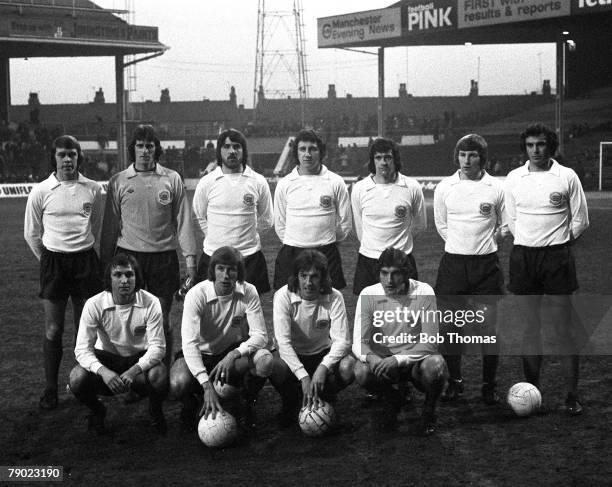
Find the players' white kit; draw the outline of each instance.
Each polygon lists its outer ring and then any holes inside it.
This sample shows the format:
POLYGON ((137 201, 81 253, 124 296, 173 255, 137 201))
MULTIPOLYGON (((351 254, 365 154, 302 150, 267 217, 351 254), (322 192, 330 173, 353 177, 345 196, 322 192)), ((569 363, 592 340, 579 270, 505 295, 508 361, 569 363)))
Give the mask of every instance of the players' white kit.
POLYGON ((275 230, 283 244, 295 247, 306 248, 311 248, 323 246, 344 240, 351 230, 351 215, 349 197, 344 180, 338 175, 330 171, 323 165, 319 174, 315 175, 299 175, 297 167, 289 174, 280 180, 275 191, 274 204, 274 211, 275 230))
POLYGON ((273 226, 273 212, 270 188, 264 177, 246 166, 242 173, 224 173, 219 165, 215 170, 203 177, 197 185, 193 200, 193 210, 200 227, 205 236, 203 244, 204 252, 209 256, 221 246, 230 245, 238 249, 245 258, 261 250, 260 232, 264 232, 273 226))
POLYGON ((589 224, 586 198, 579 179, 574 171, 553 160, 549 171, 529 171, 529 161, 522 166, 510 172, 505 181, 506 208, 510 230, 514 236, 514 244, 529 247, 544 247, 566 243, 572 238, 578 238, 586 229, 589 224))
POLYGON ((497 251, 496 230, 507 225, 504 200, 504 189, 502 183, 485 172, 481 180, 460 179, 460 170, 451 176, 442 180, 437 186, 434 193, 434 215, 436 227, 438 232, 445 242, 445 252, 452 254, 467 255, 487 255, 497 251))
POLYGON ((398 173, 395 182, 383 184, 375 183, 371 176, 365 178, 354 185, 351 195, 351 200, 355 225, 355 231, 361 243, 359 253, 369 258, 378 259, 383 250, 389 247, 394 247, 410 255, 413 249, 413 236, 426 228, 427 223, 424 199, 423 193, 419 183, 413 179, 398 173))
POLYGON ((394 356, 400 366, 419 360, 437 351, 437 345, 416 339, 413 344, 408 341, 407 334, 423 332, 431 336, 437 335, 439 322, 435 313, 437 309, 434 290, 428 284, 410 279, 409 290, 407 295, 387 296, 381 283, 364 288, 359 296, 356 309, 353 336, 352 350, 354 354, 360 361, 366 362, 367 353, 373 353, 381 357, 394 356), (395 314, 391 317, 385 319, 381 313, 387 311, 394 313, 398 310, 403 310, 426 313, 421 319, 413 319, 415 315, 402 313, 398 320, 395 314), (375 325, 375 312, 381 321, 375 325))
POLYGON ((350 350, 350 334, 344 301, 342 294, 334 288, 331 294, 320 295, 318 299, 314 301, 303 300, 299 294, 291 292, 286 285, 274 294, 274 330, 280 356, 287 364, 298 380, 309 375, 297 355, 315 355, 325 350, 330 349, 321 362, 328 370, 338 363, 350 350))
POLYGON ((51 174, 48 178, 35 186, 28 197, 25 213, 24 228, 24 238, 39 261, 44 247, 53 252, 68 253, 81 252, 91 249, 99 239, 102 222, 102 202, 101 189, 98 183, 79 174, 76 180, 58 182, 55 174, 51 174))
POLYGON ((201 385, 208 381, 208 374, 202 360, 201 354, 220 355, 236 343, 241 343, 236 349, 242 356, 250 355, 267 344, 267 333, 259 297, 255 287, 248 282, 236 283, 234 292, 226 296, 218 296, 215 291, 213 282, 207 280, 197 284, 189 290, 185 298, 181 330, 183 352, 186 363, 192 374, 201 385))

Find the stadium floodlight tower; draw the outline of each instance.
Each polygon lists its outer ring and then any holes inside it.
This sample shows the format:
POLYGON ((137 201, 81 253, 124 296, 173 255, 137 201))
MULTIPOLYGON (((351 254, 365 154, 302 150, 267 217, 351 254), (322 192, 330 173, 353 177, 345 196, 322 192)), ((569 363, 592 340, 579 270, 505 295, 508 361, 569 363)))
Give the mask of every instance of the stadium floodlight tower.
MULTIPOLYGON (((266 97, 276 98, 296 96, 303 101, 309 97, 308 73, 306 60, 302 4, 301 0, 292 0, 292 10, 272 10, 272 4, 271 0, 258 0, 257 38, 253 96, 254 117, 257 121, 257 103, 266 97)), ((302 103, 301 113, 302 125, 304 121, 304 108, 302 103)), ((282 0, 282 4, 288 4, 289 0, 282 0)))

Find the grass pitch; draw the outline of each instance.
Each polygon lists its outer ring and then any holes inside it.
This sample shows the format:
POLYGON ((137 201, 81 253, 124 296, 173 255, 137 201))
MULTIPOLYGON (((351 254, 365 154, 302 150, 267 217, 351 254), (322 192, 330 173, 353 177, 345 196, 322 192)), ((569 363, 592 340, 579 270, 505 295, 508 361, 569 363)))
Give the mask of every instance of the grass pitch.
MULTIPOLYGON (((520 420, 504 405, 486 407, 480 400, 480 357, 464 357, 465 394, 458 404, 438 406, 438 433, 424 440, 411 434, 419 413, 423 397, 417 393, 413 405, 402 412, 398 432, 380 434, 371 423, 376 407, 363 407, 363 392, 354 384, 340 394, 337 407, 344 428, 337 436, 320 439, 306 439, 297 428, 279 431, 273 419, 279 408, 279 397, 269 385, 263 390, 258 405, 258 436, 228 450, 209 450, 200 443, 196 434, 182 434, 179 428, 179 404, 167 401, 165 409, 169 425, 168 437, 160 438, 149 428, 146 401, 126 407, 120 398, 106 398, 108 435, 102 439, 89 436, 85 431, 85 409, 69 393, 60 394, 60 407, 51 413, 38 410, 38 398, 43 387, 41 347, 43 333, 42 306, 38 299, 38 264, 23 240, 23 215, 26 199, 0 200, 2 231, 0 326, 3 336, 0 346, 0 465, 63 465, 66 479, 78 485, 263 485, 440 485, 609 485, 612 473, 609 457, 612 447, 612 360, 610 356, 584 357, 581 366, 581 389, 586 411, 582 417, 568 418, 560 410, 564 397, 559 361, 547 357, 543 372, 542 395, 551 412, 520 420)), ((575 248, 582 294, 612 294, 612 266, 609 257, 612 234, 612 203, 600 198, 590 199, 591 226, 575 248)), ((429 229, 415 242, 415 255, 421 279, 433 285, 443 245, 433 226, 433 218, 429 207, 429 229)), ((506 391, 513 383, 523 380, 518 357, 502 357, 499 373, 500 392, 506 391)), ((67 319, 60 383, 65 384, 74 360, 73 323, 67 319)), ((340 245, 348 281, 351 285, 358 245, 353 239, 340 245)), ((273 231, 263 237, 264 249, 270 272, 280 244, 273 231)), ((180 343, 180 302, 172 310, 176 343, 180 343)), ((343 293, 351 321, 354 314, 356 299, 347 288, 343 293)), ((266 320, 271 323, 271 292, 262 298, 266 320)), ((499 254, 506 274, 510 242, 506 242, 499 254)))

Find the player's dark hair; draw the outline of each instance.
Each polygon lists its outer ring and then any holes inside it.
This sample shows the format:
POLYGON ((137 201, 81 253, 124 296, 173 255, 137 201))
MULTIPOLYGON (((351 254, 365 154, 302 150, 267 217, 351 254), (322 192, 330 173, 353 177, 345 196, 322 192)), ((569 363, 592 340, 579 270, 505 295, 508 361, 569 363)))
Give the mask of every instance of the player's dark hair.
POLYGON ((559 144, 556 132, 542 122, 538 122, 528 125, 526 128, 520 135, 520 147, 522 152, 526 154, 526 139, 529 137, 533 137, 543 135, 545 136, 548 149, 551 157, 555 155, 559 144))
POLYGON ((401 162, 399 149, 397 145, 393 140, 385 138, 376 138, 370 146, 369 151, 369 160, 368 169, 371 175, 376 173, 376 169, 374 161, 374 157, 376 153, 383 153, 388 151, 392 151, 396 172, 400 173, 401 167, 401 162))
POLYGON ((157 135, 153 126, 146 124, 141 124, 136 127, 133 133, 131 141, 128 147, 128 151, 131 162, 135 162, 135 146, 137 141, 139 140, 147 142, 154 142, 155 146, 154 159, 156 163, 160 158, 163 153, 160 140, 157 135))
POLYGON ((135 257, 129 254, 121 253, 117 253, 110 261, 106 267, 104 277, 103 284, 106 291, 112 292, 112 281, 111 277, 112 269, 120 266, 125 267, 129 267, 131 266, 135 274, 135 291, 139 291, 142 287, 143 281, 143 276, 141 268, 135 257))
POLYGON ((208 278, 211 282, 215 282, 215 269, 217 264, 232 266, 236 267, 238 273, 237 278, 237 282, 243 282, 245 277, 245 270, 244 261, 239 251, 233 247, 229 246, 223 246, 214 251, 210 259, 208 270, 208 278))
POLYGON ((318 148, 320 157, 321 164, 325 156, 326 152, 326 145, 320 137, 314 130, 306 129, 301 129, 298 133, 294 138, 292 142, 291 153, 293 158, 295 162, 299 165, 298 153, 298 142, 311 142, 316 144, 318 148))
POLYGON ((398 268, 404 277, 407 283, 409 278, 414 278, 416 275, 416 270, 413 265, 411 259, 402 251, 393 247, 389 247, 382 252, 378 260, 378 272, 380 273, 381 268, 386 267, 394 267, 398 268))
POLYGON ((226 138, 229 138, 231 142, 239 143, 242 147, 242 164, 244 169, 247 165, 248 157, 248 152, 246 139, 242 133, 236 129, 230 128, 220 133, 217 140, 216 151, 216 157, 217 163, 220 167, 222 165, 221 148, 224 143, 226 138))
POLYGON ((454 149, 453 156, 453 160, 456 165, 459 165, 458 157, 459 151, 477 151, 480 159, 479 164, 481 168, 485 167, 488 157, 488 145, 485 139, 481 136, 477 134, 468 134, 458 140, 454 149))
POLYGON ((56 149, 76 149, 78 154, 77 159, 77 169, 82 164, 84 160, 84 156, 80 144, 75 137, 68 135, 63 135, 56 138, 53 142, 51 146, 51 151, 50 164, 53 171, 57 170, 57 165, 55 157, 56 149))
POLYGON ((307 271, 313 268, 320 274, 320 294, 331 294, 332 288, 331 279, 328 270, 328 261, 324 254, 319 251, 310 249, 306 249, 299 253, 292 265, 292 272, 288 278, 288 288, 290 292, 299 293, 299 271, 307 271))

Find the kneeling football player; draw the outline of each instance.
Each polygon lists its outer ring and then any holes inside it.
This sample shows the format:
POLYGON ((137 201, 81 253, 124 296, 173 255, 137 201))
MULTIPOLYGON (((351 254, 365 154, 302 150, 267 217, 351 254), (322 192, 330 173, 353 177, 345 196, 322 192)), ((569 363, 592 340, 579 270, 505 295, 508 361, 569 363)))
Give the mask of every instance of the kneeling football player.
POLYGON ((270 379, 282 397, 282 409, 279 422, 282 427, 295 423, 299 400, 300 385, 303 398, 302 405, 308 407, 318 407, 323 400, 331 400, 336 393, 352 382, 355 359, 350 356, 350 334, 343 295, 331 286, 326 257, 319 251, 309 249, 301 252, 294 262, 292 272, 288 279, 288 284, 279 289, 274 295, 273 308, 274 331, 278 346, 270 379))
POLYGON ((384 408, 381 425, 384 429, 396 427, 398 415, 401 409, 403 395, 399 388, 407 381, 411 381, 417 389, 426 393, 419 433, 429 435, 435 431, 435 407, 446 380, 447 372, 445 361, 437 351, 438 325, 434 292, 430 285, 409 278, 412 271, 409 258, 399 249, 387 248, 381 255, 378 262, 380 283, 364 288, 360 294, 357 305, 353 335, 353 352, 358 359, 355 365, 355 379, 362 387, 384 399, 384 408))
POLYGON ((85 304, 81 317, 74 354, 79 364, 72 369, 70 376, 70 388, 77 399, 90 408, 91 414, 88 419, 88 429, 101 435, 105 430, 104 420, 106 413, 106 408, 97 396, 119 394, 132 391, 139 395, 149 397, 149 410, 153 426, 163 435, 166 431, 166 423, 161 404, 168 390, 167 370, 162 361, 165 354, 165 342, 161 306, 157 297, 141 289, 142 277, 139 265, 133 257, 125 254, 116 254, 110 262, 105 273, 105 290, 89 299, 85 304))
POLYGON ((253 426, 253 412, 256 396, 270 372, 272 360, 270 353, 263 348, 267 343, 266 327, 258 293, 254 285, 244 281, 245 267, 241 253, 233 247, 224 246, 212 253, 208 270, 208 279, 199 283, 189 290, 185 298, 181 328, 182 342, 182 351, 178 352, 170 374, 170 393, 172 397, 181 400, 183 404, 181 419, 185 428, 194 429, 199 416, 215 415, 225 411, 214 384, 229 385, 238 388, 244 386, 243 393, 246 404, 243 419, 249 427, 253 426), (197 396, 203 393, 203 403, 198 416, 197 396))

